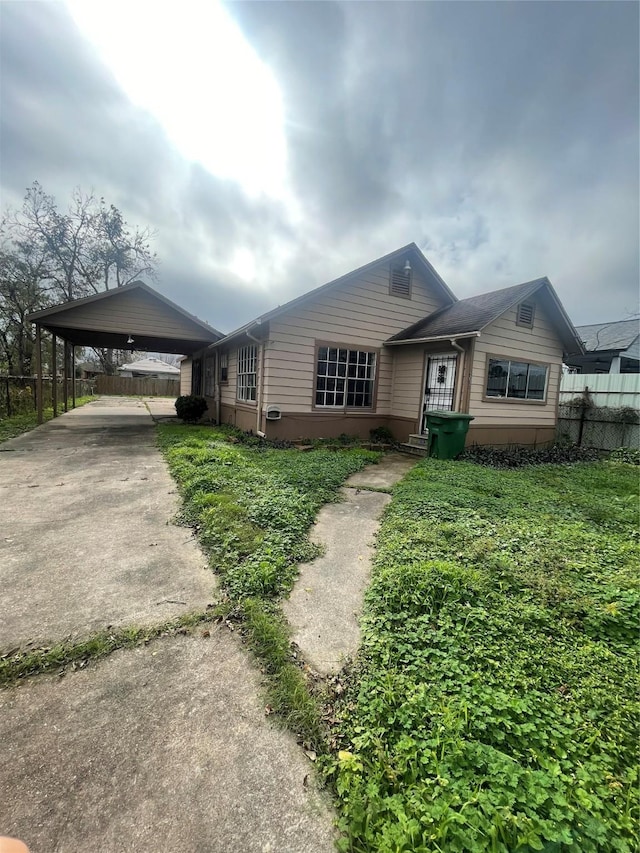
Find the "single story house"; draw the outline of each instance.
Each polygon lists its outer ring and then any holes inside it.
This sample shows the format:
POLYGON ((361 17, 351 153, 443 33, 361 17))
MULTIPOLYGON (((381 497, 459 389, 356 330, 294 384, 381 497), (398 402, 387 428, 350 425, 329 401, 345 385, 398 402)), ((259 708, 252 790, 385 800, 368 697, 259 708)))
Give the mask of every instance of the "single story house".
POLYGON ((584 345, 584 354, 575 353, 567 359, 566 363, 573 373, 605 374, 640 373, 640 320, 635 319, 580 326, 576 326, 576 330, 584 345))
POLYGON ((580 339, 547 277, 459 301, 416 245, 412 243, 274 309, 181 361, 181 392, 205 395, 210 419, 278 439, 330 437, 344 433, 368 438, 371 428, 386 426, 400 442, 423 433, 425 412, 436 408, 473 414, 467 443, 534 445, 554 440, 559 386, 564 356, 583 352, 580 339))
POLYGON ((168 379, 178 381, 180 377, 180 368, 169 364, 156 357, 147 357, 147 358, 125 364, 117 368, 119 375, 125 377, 168 379))

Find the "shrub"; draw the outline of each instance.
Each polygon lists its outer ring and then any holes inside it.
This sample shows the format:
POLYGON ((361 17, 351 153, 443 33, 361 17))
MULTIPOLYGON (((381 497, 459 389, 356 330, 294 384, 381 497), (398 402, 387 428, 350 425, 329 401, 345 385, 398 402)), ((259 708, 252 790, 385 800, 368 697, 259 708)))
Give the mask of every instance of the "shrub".
POLYGON ((518 446, 512 446, 496 448, 485 446, 472 446, 464 450, 457 459, 495 468, 517 468, 525 466, 548 464, 567 464, 579 462, 591 462, 600 459, 600 452, 591 448, 585 448, 572 445, 556 444, 545 448, 538 448, 518 446))
POLYGON ((390 444, 395 443, 395 439, 391 430, 384 426, 380 426, 370 430, 370 435, 371 441, 375 443, 390 444))
POLYGON ((186 423, 196 423, 203 415, 207 409, 207 404, 205 398, 201 396, 191 395, 185 395, 177 398, 175 406, 178 417, 186 423))
POLYGON ((616 449, 611 452, 609 459, 616 462, 621 462, 634 465, 640 465, 640 449, 634 448, 621 447, 616 449))

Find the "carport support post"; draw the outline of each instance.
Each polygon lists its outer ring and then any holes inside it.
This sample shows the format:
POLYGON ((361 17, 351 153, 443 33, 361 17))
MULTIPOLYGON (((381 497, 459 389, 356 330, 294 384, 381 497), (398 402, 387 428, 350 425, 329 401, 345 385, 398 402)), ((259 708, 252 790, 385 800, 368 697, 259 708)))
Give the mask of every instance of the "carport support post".
POLYGON ((52 368, 51 372, 52 374, 52 398, 53 418, 57 417, 57 339, 55 334, 52 334, 51 352, 52 354, 51 358, 52 368))
POLYGON ((70 349, 71 361, 71 371, 72 393, 72 408, 76 408, 76 393, 75 370, 75 345, 72 344, 70 349))
POLYGON ((68 411, 68 364, 69 360, 68 351, 68 343, 65 339, 64 344, 63 371, 63 385, 64 389, 63 400, 63 409, 65 413, 68 411))
POLYGON ((35 340, 36 370, 37 374, 36 385, 36 397, 37 419, 38 424, 43 424, 43 392, 42 369, 42 357, 41 334, 41 328, 39 324, 36 324, 35 340))

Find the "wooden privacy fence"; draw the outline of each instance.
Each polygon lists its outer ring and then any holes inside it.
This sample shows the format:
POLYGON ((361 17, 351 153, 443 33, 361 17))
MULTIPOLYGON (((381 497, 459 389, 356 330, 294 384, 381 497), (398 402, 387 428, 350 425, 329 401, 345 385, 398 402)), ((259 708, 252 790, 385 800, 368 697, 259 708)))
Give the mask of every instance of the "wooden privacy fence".
MULTIPOLYGON (((0 418, 37 411, 36 390, 36 377, 10 376, 0 376, 0 418)), ((95 382, 91 380, 85 380, 75 379, 75 397, 94 395, 95 382)), ((44 376, 42 380, 43 392, 43 407, 52 407, 53 393, 53 378, 44 376)), ((65 398, 63 377, 56 379, 57 399, 59 409, 63 407, 65 398)), ((68 378, 66 399, 70 400, 73 396, 72 380, 68 378)))
POLYGON ((147 377, 141 378, 103 375, 99 374, 96 378, 96 393, 107 395, 159 396, 178 397, 180 388, 179 377, 172 379, 163 379, 147 377))

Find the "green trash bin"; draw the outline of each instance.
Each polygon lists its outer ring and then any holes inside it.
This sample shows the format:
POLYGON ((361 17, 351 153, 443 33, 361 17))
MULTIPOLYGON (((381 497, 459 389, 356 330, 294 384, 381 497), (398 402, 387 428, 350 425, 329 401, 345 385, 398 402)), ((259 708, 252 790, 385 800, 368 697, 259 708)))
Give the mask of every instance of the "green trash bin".
POLYGON ((470 421, 475 418, 470 415, 456 412, 435 410, 426 412, 426 426, 428 433, 428 456, 440 459, 454 459, 461 453, 464 447, 470 421))

